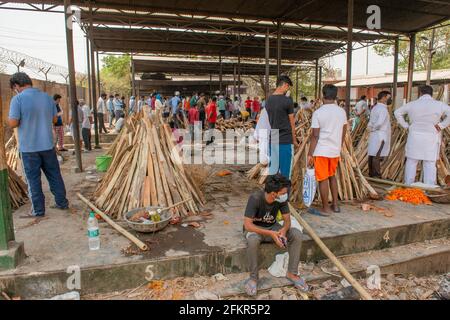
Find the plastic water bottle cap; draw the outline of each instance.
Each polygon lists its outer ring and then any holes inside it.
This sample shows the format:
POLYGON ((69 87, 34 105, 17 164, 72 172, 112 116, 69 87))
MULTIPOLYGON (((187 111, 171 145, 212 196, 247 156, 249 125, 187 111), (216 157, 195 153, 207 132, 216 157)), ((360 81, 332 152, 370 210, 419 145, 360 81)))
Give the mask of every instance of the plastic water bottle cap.
POLYGON ((89 217, 91 218, 95 218, 95 213, 91 211, 89 217))

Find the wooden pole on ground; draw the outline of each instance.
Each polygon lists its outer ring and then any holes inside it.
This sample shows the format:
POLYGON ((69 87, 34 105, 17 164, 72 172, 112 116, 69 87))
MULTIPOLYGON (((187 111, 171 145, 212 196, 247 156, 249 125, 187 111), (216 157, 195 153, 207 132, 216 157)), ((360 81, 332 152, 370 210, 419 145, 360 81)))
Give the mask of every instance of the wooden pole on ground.
POLYGON ((144 243, 138 239, 115 222, 93 204, 83 196, 79 193, 77 193, 77 196, 96 213, 102 217, 108 224, 116 230, 135 244, 142 250, 144 251, 148 250, 148 246, 144 243))
POLYGON ((353 287, 360 295, 364 300, 372 300, 372 298, 368 292, 360 285, 348 271, 345 267, 338 259, 328 248, 323 242, 320 238, 304 219, 300 215, 290 203, 289 205, 291 214, 293 215, 310 236, 316 243, 323 252, 333 263, 339 270, 344 277, 353 287))

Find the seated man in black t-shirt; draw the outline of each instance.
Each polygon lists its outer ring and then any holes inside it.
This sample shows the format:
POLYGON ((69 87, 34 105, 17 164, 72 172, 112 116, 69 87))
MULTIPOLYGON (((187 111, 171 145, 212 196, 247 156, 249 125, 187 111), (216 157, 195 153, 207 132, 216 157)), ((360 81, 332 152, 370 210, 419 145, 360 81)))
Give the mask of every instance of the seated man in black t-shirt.
POLYGON ((258 271, 258 250, 261 242, 274 242, 278 247, 287 249, 289 253, 289 263, 286 278, 292 282, 296 288, 302 291, 308 291, 308 287, 304 280, 298 274, 298 267, 300 259, 301 239, 301 231, 291 227, 291 223, 290 212, 288 202, 288 189, 291 184, 289 180, 280 174, 268 177, 264 191, 259 191, 252 194, 249 198, 245 213, 244 228, 246 237, 248 244, 247 253, 250 271, 250 277, 246 283, 245 288, 248 295, 253 296, 257 294, 258 271), (276 220, 278 213, 280 211, 285 225, 281 226, 276 220))

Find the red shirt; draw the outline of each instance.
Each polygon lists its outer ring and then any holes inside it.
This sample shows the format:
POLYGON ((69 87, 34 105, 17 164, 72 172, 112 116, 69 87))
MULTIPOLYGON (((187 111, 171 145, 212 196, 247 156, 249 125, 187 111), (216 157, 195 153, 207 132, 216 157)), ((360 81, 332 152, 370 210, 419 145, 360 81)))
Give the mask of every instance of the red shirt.
POLYGON ((189 124, 195 125, 194 124, 199 121, 199 113, 197 109, 198 108, 190 108, 188 112, 188 116, 189 124))
POLYGON ((248 98, 245 102, 245 108, 247 109, 251 109, 253 101, 249 99, 248 98))
POLYGON ((210 104, 209 104, 206 109, 207 119, 209 123, 216 123, 217 119, 217 107, 215 103, 214 102, 210 104))
POLYGON ((252 111, 257 113, 260 112, 261 106, 259 102, 260 101, 255 101, 257 100, 253 101, 252 107, 252 111))

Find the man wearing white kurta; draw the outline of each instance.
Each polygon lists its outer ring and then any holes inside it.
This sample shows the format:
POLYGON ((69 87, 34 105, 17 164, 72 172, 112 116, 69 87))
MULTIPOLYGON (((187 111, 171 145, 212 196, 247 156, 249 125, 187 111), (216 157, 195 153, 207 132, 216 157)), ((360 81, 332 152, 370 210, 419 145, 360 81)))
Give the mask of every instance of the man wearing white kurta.
POLYGON ((423 161, 424 183, 430 185, 436 185, 436 178, 437 174, 436 161, 438 161, 441 142, 441 131, 450 125, 450 107, 446 104, 432 98, 433 90, 431 86, 423 86, 419 88, 420 98, 403 106, 395 111, 395 116, 400 125, 404 128, 409 130, 408 138, 406 148, 406 154, 407 160, 405 170, 405 182, 408 186, 415 182, 418 161, 423 161), (403 117, 408 114, 409 124, 403 117), (442 120, 443 115, 447 116, 442 120))
POLYGON ((387 91, 383 91, 378 94, 378 103, 371 111, 370 116, 370 120, 368 124, 369 136, 368 150, 369 162, 369 176, 380 178, 381 176, 381 162, 383 158, 388 156, 390 151, 391 133, 391 125, 389 112, 387 106, 393 103, 392 102, 391 93, 387 91))

